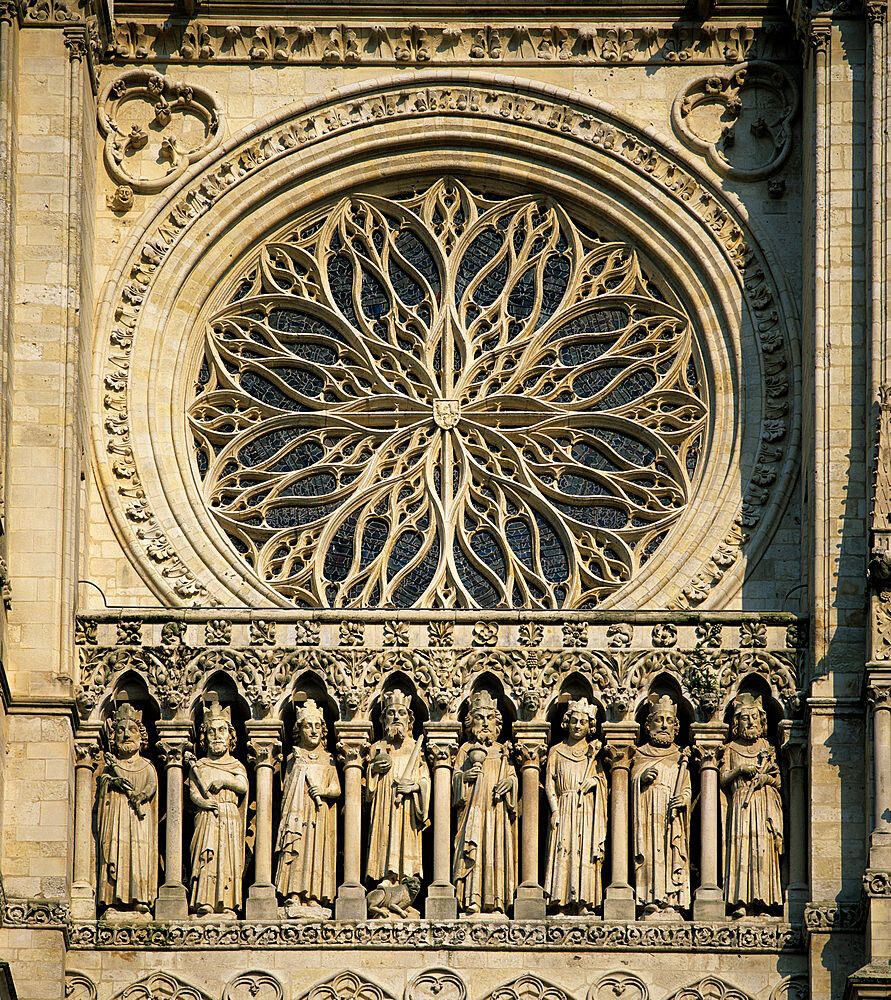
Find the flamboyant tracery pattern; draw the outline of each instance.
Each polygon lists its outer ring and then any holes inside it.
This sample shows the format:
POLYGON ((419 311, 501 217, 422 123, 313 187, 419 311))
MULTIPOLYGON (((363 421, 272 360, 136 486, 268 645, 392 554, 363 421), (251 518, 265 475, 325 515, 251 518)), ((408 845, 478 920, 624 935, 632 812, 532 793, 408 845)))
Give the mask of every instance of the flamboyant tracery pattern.
POLYGON ((661 542, 687 505, 705 430, 707 409, 692 323, 666 284, 648 272, 630 244, 597 238, 551 199, 529 195, 499 200, 482 198, 454 179, 441 179, 423 194, 401 199, 359 194, 312 213, 282 238, 265 244, 246 267, 231 298, 208 321, 205 354, 189 415, 204 498, 221 529, 259 578, 300 607, 589 608, 628 582, 661 542))

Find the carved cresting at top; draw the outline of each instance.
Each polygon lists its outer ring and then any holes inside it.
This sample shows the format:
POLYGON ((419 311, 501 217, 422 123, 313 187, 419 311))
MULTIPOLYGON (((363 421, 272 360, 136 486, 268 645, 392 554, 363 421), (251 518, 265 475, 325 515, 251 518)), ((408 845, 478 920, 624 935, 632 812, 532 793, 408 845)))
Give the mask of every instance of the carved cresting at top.
POLYGON ((597 237, 553 201, 532 195, 488 201, 454 179, 442 179, 414 198, 356 195, 315 211, 256 253, 208 320, 204 355, 189 416, 204 499, 221 529, 254 573, 300 607, 589 608, 633 579, 681 516, 693 493, 708 408, 694 328, 682 304, 631 245, 597 237))

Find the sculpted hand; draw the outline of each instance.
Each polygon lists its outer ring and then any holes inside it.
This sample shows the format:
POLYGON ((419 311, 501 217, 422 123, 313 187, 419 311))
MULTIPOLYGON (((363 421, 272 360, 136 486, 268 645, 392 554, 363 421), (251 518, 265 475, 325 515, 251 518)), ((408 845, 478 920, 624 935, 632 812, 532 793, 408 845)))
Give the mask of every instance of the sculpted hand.
POLYGON ((584 780, 581 784, 579 790, 580 794, 586 794, 593 790, 597 787, 597 779, 592 777, 584 780))
POLYGON ((512 788, 512 781, 508 778, 504 778, 497 782, 493 789, 493 796, 496 800, 501 799, 508 795, 512 788))
POLYGON ((215 794, 222 790, 223 785, 220 780, 214 779, 207 783, 207 789, 210 794, 215 794))
POLYGON ((738 777, 747 780, 751 779, 756 773, 755 769, 751 767, 743 765, 737 769, 737 773, 738 777))
POLYGON ((321 806, 321 796, 320 791, 317 786, 313 785, 309 785, 308 789, 310 797, 312 798, 317 808, 321 806))
POLYGON ((390 759, 386 757, 382 757, 380 758, 375 758, 371 763, 371 770, 372 774, 378 775, 387 773, 392 768, 392 763, 390 759))
POLYGON ((404 781, 400 780, 395 783, 395 789, 397 793, 404 796, 409 795, 420 790, 420 786, 418 782, 404 781))
POLYGON ((669 799, 668 806, 669 810, 682 810, 685 806, 685 799, 681 796, 673 796, 669 799))
POLYGON ((473 783, 479 778, 482 773, 482 765, 476 764, 466 771, 464 773, 464 779, 466 782, 473 783))
POLYGON ((643 785, 649 785, 656 781, 658 777, 658 769, 654 766, 650 766, 643 771, 640 777, 640 780, 643 785))

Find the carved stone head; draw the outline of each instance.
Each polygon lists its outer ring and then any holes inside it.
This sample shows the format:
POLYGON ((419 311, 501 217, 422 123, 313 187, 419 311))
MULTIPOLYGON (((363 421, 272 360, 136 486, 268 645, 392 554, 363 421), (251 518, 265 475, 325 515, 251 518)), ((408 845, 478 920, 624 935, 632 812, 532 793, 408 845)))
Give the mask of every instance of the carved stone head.
POLYGON ((733 713, 733 736, 743 742, 753 743, 765 735, 767 721, 766 714, 760 697, 744 692, 735 699, 733 713))
POLYGON ((651 698, 645 725, 647 730, 649 743, 659 747, 669 746, 676 741, 680 726, 677 716, 677 707, 671 698, 666 695, 651 698))
POLYGON ((136 710, 123 694, 117 697, 115 711, 105 726, 110 748, 116 757, 126 759, 137 755, 148 743, 148 735, 142 721, 142 713, 136 710))
POLYGON ((208 692, 205 699, 203 718, 200 734, 204 748, 210 757, 217 758, 225 756, 236 746, 236 733, 231 721, 231 711, 229 707, 222 707, 217 692, 208 692))
POLYGON ((561 724, 570 739, 575 740, 587 738, 593 730, 596 723, 596 707, 588 702, 586 697, 569 702, 561 724))
POLYGON ((414 722, 410 695, 403 691, 396 689, 382 693, 381 701, 381 723, 385 739, 392 743, 400 743, 411 736, 414 722))
POLYGON ((482 690, 474 693, 471 698, 469 711, 466 724, 468 734, 477 742, 487 746, 493 745, 497 741, 501 731, 502 717, 497 705, 497 701, 489 692, 482 690))
POLYGON ((308 699, 298 707, 295 716, 295 725, 294 732, 297 745, 305 749, 314 750, 325 740, 327 733, 326 725, 322 711, 314 700, 308 699))

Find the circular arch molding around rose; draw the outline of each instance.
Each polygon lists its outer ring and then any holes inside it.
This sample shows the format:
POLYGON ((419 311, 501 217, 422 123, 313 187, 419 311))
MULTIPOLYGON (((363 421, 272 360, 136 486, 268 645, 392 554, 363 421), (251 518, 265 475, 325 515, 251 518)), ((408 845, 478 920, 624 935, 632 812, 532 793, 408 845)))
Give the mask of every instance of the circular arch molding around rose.
MULTIPOLYGON (((234 137, 179 179, 125 251, 120 280, 103 290, 97 349, 101 403, 94 425, 95 463, 113 525, 138 569, 160 598, 177 604, 368 607, 375 586, 390 606, 560 608, 704 605, 739 588, 743 546, 751 560, 763 547, 792 487, 798 423, 793 315, 768 261, 733 205, 695 175, 678 150, 645 136, 598 102, 484 76, 461 85, 433 70, 406 87, 402 80, 366 85, 282 113, 276 121, 234 137), (316 477, 337 467, 346 489, 375 464, 345 459, 350 446, 311 429, 331 423, 334 408, 372 437, 386 417, 403 438, 403 485, 427 499, 406 514, 468 532, 458 543, 431 528, 394 574, 362 566, 357 554, 345 572, 351 586, 333 587, 312 532, 291 532, 291 564, 277 579, 256 523, 277 509, 306 524, 316 477), (461 518, 443 516, 436 471, 431 440, 469 441, 471 425, 479 446, 465 468, 515 464, 522 490, 492 502, 471 472, 455 472, 456 487, 466 499, 461 518), (399 583, 432 560, 430 542, 457 553, 472 569, 448 567, 399 599, 399 583), (216 459, 288 427, 264 460, 270 483, 259 484, 256 468, 216 459), (544 564, 550 531, 576 568, 563 583, 549 578, 544 564), (269 468, 312 437, 316 447, 285 483, 269 468), (645 428, 647 463, 621 449, 630 414, 645 428), (520 558, 503 537, 509 518, 523 520, 534 551, 520 558), (711 551, 666 574, 675 538, 683 538, 685 551, 711 551), (352 383, 318 381, 333 350, 352 383), (302 342, 276 325, 283 312, 314 331, 302 342), (597 524, 598 510, 621 505, 620 526, 597 524), (259 497, 237 532, 228 530, 240 505, 259 497), (635 541, 660 535, 642 560, 635 541), (467 219, 442 221, 455 204, 467 219), (485 580, 474 594, 466 581, 475 574, 485 580), (507 373, 516 367, 524 378, 514 388, 507 373), (329 263, 348 259, 339 279, 329 263), (613 267, 617 284, 596 280, 613 267), (152 370, 152 385, 130 375, 152 370), (567 368, 563 383, 545 369, 567 368), (588 373, 583 390, 572 366, 588 373), (374 295, 390 304, 374 313, 374 295), (214 488, 201 485, 214 467, 214 488), (529 417, 528 398, 543 411, 529 417)), ((366 491, 366 504, 343 503, 325 539, 330 554, 338 524, 379 520, 387 497, 366 491)))

